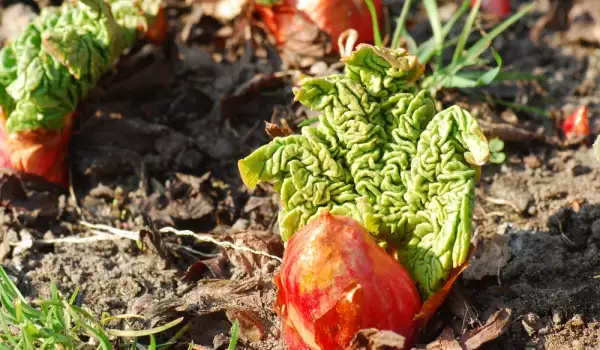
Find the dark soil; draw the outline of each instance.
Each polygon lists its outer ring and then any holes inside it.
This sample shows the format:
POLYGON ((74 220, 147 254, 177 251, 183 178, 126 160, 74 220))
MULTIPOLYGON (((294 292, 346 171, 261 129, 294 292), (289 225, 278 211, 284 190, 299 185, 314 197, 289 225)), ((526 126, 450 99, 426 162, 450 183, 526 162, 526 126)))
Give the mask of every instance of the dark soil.
MULTIPOLYGON (((192 238, 157 232, 164 226, 206 234, 220 241, 229 241, 280 257, 283 250, 274 221, 279 207, 278 197, 266 188, 248 192, 237 174, 237 160, 268 140, 263 121, 277 122, 284 117, 292 128, 308 114, 294 103, 291 88, 297 72, 287 70, 275 48, 260 38, 255 48, 231 34, 234 30, 207 16, 197 23, 188 24, 191 8, 179 1, 170 2, 171 38, 164 49, 139 45, 78 109, 79 118, 70 148, 70 162, 74 183, 72 193, 46 184, 37 179, 4 172, 0 179, 0 192, 3 203, 0 225, 0 261, 29 299, 49 295, 52 280, 66 296, 80 288, 78 303, 98 314, 141 313, 152 321, 132 327, 143 327, 184 315, 192 324, 179 346, 185 350, 189 341, 210 348, 227 348, 232 319, 243 320, 241 346, 260 349, 280 348, 278 320, 272 308, 276 291, 271 279, 279 265, 275 259, 200 242, 192 238), (103 224, 135 233, 143 229, 143 247, 126 238, 79 243, 53 240, 98 235, 84 223, 103 224), (181 36, 186 24, 192 27, 187 43, 182 43, 181 36)), ((481 347, 488 349, 600 349, 600 260, 600 169, 589 140, 565 148, 547 140, 559 138, 556 123, 580 105, 588 105, 591 135, 600 133, 600 43, 570 42, 568 27, 547 28, 536 42, 528 39, 529 31, 549 6, 541 0, 537 11, 516 24, 494 42, 507 70, 547 75, 548 81, 532 83, 518 82, 479 89, 475 92, 518 104, 527 104, 553 113, 552 118, 488 102, 448 90, 439 95, 445 104, 460 103, 479 117, 490 138, 501 129, 508 159, 503 165, 486 165, 479 185, 474 216, 478 247, 470 267, 455 286, 470 307, 464 314, 447 305, 440 310, 439 320, 459 333, 480 325, 498 308, 511 308, 513 317, 504 334, 481 347)), ((4 40, 21 21, 3 21, 0 25, 0 40, 4 40)), ((427 22, 415 26, 416 39, 431 36, 427 22)), ((312 72, 327 70, 329 59, 313 63, 312 72)), ((438 330, 422 340, 427 343, 437 337, 438 330)), ((20 16, 30 16, 26 10, 11 9, 20 16)), ((393 4, 393 13, 402 4, 393 4)))

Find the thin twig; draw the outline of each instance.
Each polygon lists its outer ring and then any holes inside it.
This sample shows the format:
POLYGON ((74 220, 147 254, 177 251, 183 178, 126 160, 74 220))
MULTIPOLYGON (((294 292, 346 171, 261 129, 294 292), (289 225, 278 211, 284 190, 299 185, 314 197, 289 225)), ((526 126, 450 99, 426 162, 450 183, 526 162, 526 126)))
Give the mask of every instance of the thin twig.
POLYGON ((188 230, 179 231, 174 228, 170 227, 164 227, 158 231, 162 233, 165 232, 172 233, 178 236, 189 236, 193 237, 199 241, 205 242, 209 242, 222 247, 229 248, 240 251, 244 251, 263 256, 282 262, 282 259, 276 256, 260 251, 254 250, 250 248, 243 246, 237 245, 230 242, 223 241, 219 241, 208 235, 200 235, 188 230))
POLYGON ((37 244, 58 244, 65 243, 78 244, 94 242, 99 241, 114 240, 121 239, 121 237, 104 233, 102 234, 96 234, 93 236, 86 237, 78 236, 73 236, 61 238, 51 239, 29 240, 25 240, 18 242, 12 242, 8 244, 13 246, 17 246, 28 245, 29 246, 37 244))
POLYGON ((81 216, 82 212, 81 207, 80 207, 74 190, 73 183, 73 174, 72 169, 70 166, 68 170, 69 180, 69 192, 70 196, 73 201, 76 210, 78 215, 81 216))
POLYGON ((93 232, 98 234, 102 234, 109 233, 120 237, 129 239, 134 240, 138 240, 139 234, 135 232, 120 229, 106 225, 100 224, 92 224, 82 220, 80 220, 79 223, 84 226, 88 228, 93 232))
MULTIPOLYGON (((219 246, 260 255, 282 262, 282 259, 276 256, 249 248, 244 246, 237 245, 230 242, 216 240, 212 236, 197 234, 189 230, 179 231, 171 227, 165 227, 158 231, 162 233, 172 233, 178 236, 190 236, 199 241, 212 243, 219 246)), ((109 233, 119 237, 135 240, 138 240, 139 234, 135 232, 124 230, 101 224, 93 224, 83 221, 79 221, 80 224, 89 228, 91 232, 100 235, 109 233)), ((200 253, 195 251, 194 251, 196 253, 200 253)))
POLYGON ((484 200, 485 200, 493 204, 502 205, 506 205, 511 207, 520 215, 521 211, 516 204, 513 203, 509 201, 503 199, 486 196, 482 196, 484 200))

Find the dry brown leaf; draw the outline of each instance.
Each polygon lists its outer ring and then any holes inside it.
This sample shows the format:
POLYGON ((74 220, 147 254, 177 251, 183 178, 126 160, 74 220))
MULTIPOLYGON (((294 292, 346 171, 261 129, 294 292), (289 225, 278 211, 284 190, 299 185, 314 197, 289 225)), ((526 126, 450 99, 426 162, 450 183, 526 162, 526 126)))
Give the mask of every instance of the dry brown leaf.
POLYGON ((348 350, 384 350, 404 349, 406 340, 403 336, 391 331, 383 331, 372 328, 360 330, 351 342, 348 350))
POLYGON ((425 346, 420 346, 412 348, 412 350, 474 350, 478 349, 484 344, 499 337, 510 323, 512 313, 511 309, 505 308, 499 310, 489 317, 486 324, 462 335, 459 339, 455 339, 453 330, 447 326, 436 340, 425 346))
POLYGON ((504 308, 499 310, 489 317, 485 325, 469 332, 465 333, 460 339, 462 344, 466 345, 466 349, 471 350, 479 349, 483 344, 499 337, 504 331, 509 324, 511 319, 512 313, 511 309, 507 308, 504 308))
POLYGON ((224 268, 226 261, 226 259, 221 255, 211 259, 200 260, 189 266, 184 276, 185 282, 191 283, 200 280, 207 269, 210 270, 214 277, 220 279, 226 279, 226 274, 224 268))
MULTIPOLYGON (((245 231, 228 236, 226 240, 236 245, 246 247, 256 251, 264 252, 275 256, 282 257, 284 248, 282 240, 279 235, 264 231, 245 231)), ((250 252, 223 248, 226 255, 234 266, 244 269, 248 275, 252 275, 255 270, 259 270, 268 264, 272 264, 274 260, 268 257, 250 252)))
POLYGON ((454 339, 454 334, 452 329, 448 327, 449 328, 445 328, 437 339, 431 343, 424 346, 420 346, 414 347, 410 350, 464 350, 456 339, 454 339))
POLYGON ((269 136, 273 138, 278 137, 284 137, 293 134, 293 132, 289 127, 289 125, 285 124, 281 127, 279 125, 265 121, 265 131, 269 136))
POLYGON ((466 279, 479 280, 486 276, 497 276, 501 270, 508 262, 511 256, 510 250, 508 246, 508 238, 504 235, 497 234, 492 236, 482 238, 477 249, 481 254, 475 253, 473 258, 471 260, 469 268, 465 269, 464 276, 466 279))

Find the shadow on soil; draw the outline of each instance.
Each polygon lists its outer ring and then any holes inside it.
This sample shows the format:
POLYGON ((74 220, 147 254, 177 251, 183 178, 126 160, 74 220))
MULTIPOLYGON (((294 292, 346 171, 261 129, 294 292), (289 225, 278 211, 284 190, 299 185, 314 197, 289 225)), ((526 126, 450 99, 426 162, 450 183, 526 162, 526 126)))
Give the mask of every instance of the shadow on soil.
POLYGON ((549 218, 548 226, 550 230, 546 232, 516 231, 509 232, 509 246, 513 257, 503 269, 500 276, 486 279, 483 283, 475 281, 465 281, 464 289, 468 291, 469 299, 483 318, 495 309, 501 307, 510 307, 513 311, 513 323, 506 335, 487 345, 485 349, 516 349, 523 348, 536 338, 541 344, 545 344, 547 335, 558 330, 581 334, 580 339, 584 339, 585 322, 591 323, 600 320, 600 280, 594 276, 600 275, 600 204, 585 204, 578 211, 568 208, 563 208, 549 218), (533 332, 522 325, 523 315, 535 313, 540 319, 538 326, 533 328, 533 332))

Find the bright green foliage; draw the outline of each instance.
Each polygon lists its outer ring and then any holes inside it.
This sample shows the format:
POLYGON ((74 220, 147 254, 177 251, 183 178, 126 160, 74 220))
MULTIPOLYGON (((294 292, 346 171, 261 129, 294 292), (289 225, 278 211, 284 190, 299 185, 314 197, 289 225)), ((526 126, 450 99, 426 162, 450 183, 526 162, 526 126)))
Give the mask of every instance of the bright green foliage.
MULTIPOLYGON (((110 320, 132 318, 144 318, 138 315, 123 315, 103 318, 99 320, 83 308, 75 305, 78 290, 67 300, 59 292, 55 283, 51 283, 51 298, 42 300, 38 300, 28 303, 2 267, 0 265, 0 350, 18 349, 29 350, 45 350, 63 349, 67 350, 84 349, 100 349, 105 350, 125 348, 113 345, 120 343, 127 344, 131 341, 117 341, 118 337, 134 338, 130 349, 139 349, 137 342, 137 337, 150 336, 150 343, 149 350, 172 345, 184 334, 181 330, 165 344, 157 345, 154 336, 180 323, 184 318, 179 318, 164 325, 150 329, 139 330, 141 331, 108 329, 106 325, 110 320), (92 346, 93 342, 98 345, 92 346)), ((182 330, 188 330, 186 325, 182 330)))
POLYGON ((506 159, 506 154, 503 152, 504 148, 504 143, 501 139, 497 138, 494 138, 489 141, 490 155, 489 163, 499 164, 503 164, 506 159))
POLYGON ((7 121, 8 132, 26 131, 39 128, 48 129, 59 129, 63 127, 66 115, 74 111, 78 103, 94 87, 101 75, 108 71, 119 56, 134 43, 140 28, 146 28, 153 15, 157 13, 160 0, 80 0, 76 1, 65 1, 62 6, 45 8, 39 16, 10 44, 0 51, 0 106, 7 121))
POLYGON ((470 241, 474 186, 479 169, 489 158, 488 143, 476 121, 467 111, 455 106, 436 114, 435 103, 428 90, 416 91, 413 83, 423 71, 415 56, 410 56, 402 49, 395 50, 362 44, 346 59, 346 73, 322 78, 310 78, 300 81, 300 88, 295 90, 296 99, 305 105, 322 113, 317 127, 304 126, 301 134, 274 139, 238 163, 245 185, 253 189, 259 182, 271 182, 280 194, 283 205, 279 218, 279 226, 283 239, 287 240, 301 227, 317 217, 322 210, 328 209, 331 213, 351 217, 358 221, 380 242, 397 248, 399 259, 412 275, 424 298, 431 296, 451 270, 466 261, 470 241))

